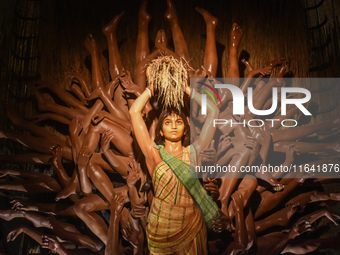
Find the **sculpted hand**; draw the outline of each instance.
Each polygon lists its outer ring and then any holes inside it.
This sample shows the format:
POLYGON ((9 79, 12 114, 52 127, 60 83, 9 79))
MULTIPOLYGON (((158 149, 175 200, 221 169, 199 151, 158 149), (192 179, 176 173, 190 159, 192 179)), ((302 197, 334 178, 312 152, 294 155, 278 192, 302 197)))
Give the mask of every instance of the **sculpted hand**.
POLYGON ((106 131, 102 134, 101 141, 101 152, 104 152, 108 150, 110 145, 111 140, 115 137, 115 132, 111 131, 112 130, 108 130, 106 131))
POLYGON ((129 170, 128 176, 126 181, 129 187, 130 187, 134 186, 139 179, 139 168, 134 158, 132 162, 129 162, 130 172, 129 170))
POLYGON ((133 218, 140 218, 146 216, 147 216, 148 212, 148 208, 141 204, 138 204, 134 206, 133 207, 131 211, 131 214, 133 218))
POLYGON ((138 92, 141 92, 140 88, 132 81, 131 74, 128 70, 123 70, 119 78, 122 86, 124 88, 125 92, 135 94, 138 92))
POLYGON ((217 179, 215 179, 207 178, 208 182, 205 182, 203 186, 205 190, 206 190, 208 194, 212 196, 213 199, 217 199, 218 198, 220 194, 219 190, 218 183, 217 179))
POLYGON ((215 147, 215 142, 213 139, 209 147, 209 148, 204 149, 200 154, 202 157, 202 161, 209 164, 215 164, 217 160, 217 155, 216 151, 214 147, 215 147))
POLYGON ((212 223, 212 227, 214 232, 220 233, 226 230, 231 231, 231 222, 229 218, 220 211, 221 216, 216 218, 213 218, 212 223))
POLYGON ((58 241, 56 238, 45 235, 42 238, 42 248, 48 249, 52 250, 57 251, 58 248, 59 250, 62 246, 58 241))
POLYGON ((90 159, 93 154, 93 152, 89 147, 85 146, 86 147, 83 147, 79 153, 78 160, 78 166, 81 167, 86 167, 90 159))
POLYGON ((16 228, 10 232, 7 236, 7 242, 14 241, 17 237, 19 235, 24 232, 22 227, 17 227, 19 228, 16 228))

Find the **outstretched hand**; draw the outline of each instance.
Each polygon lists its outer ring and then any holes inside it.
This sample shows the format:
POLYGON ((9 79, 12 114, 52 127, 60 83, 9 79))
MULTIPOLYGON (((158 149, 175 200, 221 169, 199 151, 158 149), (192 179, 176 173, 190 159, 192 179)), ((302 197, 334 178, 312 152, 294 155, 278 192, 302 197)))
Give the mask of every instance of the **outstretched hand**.
POLYGON ((56 238, 49 236, 46 235, 42 236, 42 248, 49 249, 55 251, 56 251, 62 247, 62 246, 56 238))
POLYGON ((17 227, 19 228, 16 228, 9 232, 9 234, 7 236, 7 242, 14 241, 22 232, 23 234, 23 228, 21 227, 17 227))
POLYGON ((9 202, 12 204, 12 208, 11 209, 15 211, 34 211, 34 209, 32 205, 28 202, 20 199, 16 199, 9 202))

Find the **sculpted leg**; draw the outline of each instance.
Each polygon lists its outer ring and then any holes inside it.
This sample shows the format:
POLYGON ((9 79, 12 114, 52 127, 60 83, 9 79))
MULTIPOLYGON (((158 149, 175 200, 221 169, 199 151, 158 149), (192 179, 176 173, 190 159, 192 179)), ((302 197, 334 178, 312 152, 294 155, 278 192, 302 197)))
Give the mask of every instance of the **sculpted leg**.
POLYGON ((218 61, 216 48, 215 33, 215 29, 218 23, 218 19, 205 10, 201 8, 196 7, 195 9, 202 15, 206 23, 206 33, 207 35, 206 40, 206 44, 204 58, 204 66, 205 70, 213 77, 217 77, 216 76, 218 61))

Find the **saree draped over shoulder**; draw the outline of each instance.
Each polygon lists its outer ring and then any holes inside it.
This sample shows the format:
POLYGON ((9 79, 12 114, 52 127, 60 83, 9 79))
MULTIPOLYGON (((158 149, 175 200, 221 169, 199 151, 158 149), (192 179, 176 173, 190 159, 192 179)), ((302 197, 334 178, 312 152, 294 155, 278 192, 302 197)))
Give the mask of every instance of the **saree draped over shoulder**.
MULTIPOLYGON (((153 176, 153 182, 155 195, 151 207, 148 220, 147 233, 148 243, 150 254, 207 254, 207 232, 204 220, 201 212, 192 197, 182 183, 178 179, 168 165, 163 161, 156 166, 153 176)), ((190 162, 190 147, 183 148, 183 154, 178 158, 189 164, 190 162)))

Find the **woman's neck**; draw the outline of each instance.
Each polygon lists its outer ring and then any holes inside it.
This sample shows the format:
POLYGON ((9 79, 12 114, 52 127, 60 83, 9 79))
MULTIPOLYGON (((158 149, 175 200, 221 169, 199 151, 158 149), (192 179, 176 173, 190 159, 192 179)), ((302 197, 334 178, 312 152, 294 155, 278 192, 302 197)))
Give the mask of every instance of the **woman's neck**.
POLYGON ((182 141, 173 142, 171 141, 165 140, 165 147, 164 145, 166 152, 167 150, 170 154, 174 155, 177 155, 183 151, 182 141))

